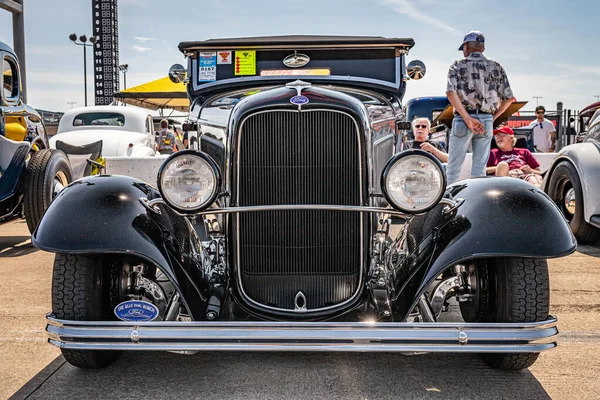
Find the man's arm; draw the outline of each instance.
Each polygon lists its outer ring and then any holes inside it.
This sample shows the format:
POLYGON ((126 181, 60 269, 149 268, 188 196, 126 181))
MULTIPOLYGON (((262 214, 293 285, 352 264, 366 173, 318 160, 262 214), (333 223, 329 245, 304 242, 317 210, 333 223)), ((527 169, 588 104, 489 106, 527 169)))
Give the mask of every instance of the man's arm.
POLYGON ((470 130, 476 134, 484 134, 485 132, 483 125, 479 120, 469 115, 467 111, 462 104, 459 98, 457 93, 454 91, 447 91, 446 94, 455 111, 461 116, 470 130))
POLYGON ((513 101, 515 97, 509 82, 505 69, 499 64, 497 64, 500 70, 501 78, 501 83, 498 89, 498 93, 500 97, 504 99, 500 104, 498 110, 494 114, 494 120, 500 117, 503 113, 513 101))
POLYGON ((447 153, 444 152, 436 148, 434 148, 433 154, 442 162, 447 163, 449 158, 447 153))
POLYGON ((535 168, 532 167, 526 164, 526 165, 521 166, 519 169, 523 171, 524 173, 528 174, 532 174, 541 175, 542 173, 539 167, 535 168))
POLYGON ((432 154, 442 162, 447 163, 448 161, 448 154, 443 151, 442 151, 430 143, 426 142, 425 142, 420 145, 421 149, 432 154))
POLYGON ((513 99, 506 99, 501 102, 497 111, 495 112, 493 117, 494 119, 495 120, 500 117, 509 106, 513 103, 513 99))
POLYGON ((555 151, 556 147, 556 131, 554 130, 549 133, 551 141, 551 151, 555 151))

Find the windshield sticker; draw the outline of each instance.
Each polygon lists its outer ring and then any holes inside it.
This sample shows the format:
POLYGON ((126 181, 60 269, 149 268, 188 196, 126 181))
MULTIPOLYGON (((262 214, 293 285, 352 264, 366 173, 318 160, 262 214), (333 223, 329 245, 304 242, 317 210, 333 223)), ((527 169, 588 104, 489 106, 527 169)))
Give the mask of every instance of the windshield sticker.
POLYGON ((314 68, 312 69, 284 69, 260 70, 260 76, 280 76, 303 75, 314 75, 321 76, 330 75, 330 68, 314 68))
POLYGON ((199 67, 199 76, 198 80, 201 82, 212 81, 216 81, 216 72, 217 56, 215 52, 200 52, 198 57, 199 67))
POLYGON ((309 102, 309 99, 306 97, 302 95, 298 95, 291 98, 290 101, 292 104, 301 105, 305 104, 309 102))
POLYGON ((158 316, 159 312, 158 308, 153 304, 145 301, 131 300, 120 303, 116 306, 114 310, 115 315, 122 321, 134 321, 138 322, 147 321, 152 321, 158 316))
POLYGON ((225 64, 231 64, 232 62, 232 52, 230 51, 218 51, 217 54, 218 55, 217 62, 218 65, 225 64))
POLYGON ((240 51, 235 51, 235 75, 256 75, 256 50, 242 50, 240 51))

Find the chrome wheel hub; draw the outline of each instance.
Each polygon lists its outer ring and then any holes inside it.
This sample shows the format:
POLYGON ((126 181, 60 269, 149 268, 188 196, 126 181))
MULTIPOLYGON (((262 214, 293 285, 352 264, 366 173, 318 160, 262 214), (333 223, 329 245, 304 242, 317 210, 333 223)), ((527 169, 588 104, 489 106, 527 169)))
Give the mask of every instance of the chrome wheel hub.
POLYGON ((567 212, 572 215, 576 214, 575 213, 576 207, 576 201, 575 192, 573 188, 571 188, 566 191, 564 198, 564 207, 567 212))
POLYGON ((59 172, 54 178, 53 183, 52 195, 52 199, 53 199, 69 184, 68 180, 66 176, 63 172, 59 172))

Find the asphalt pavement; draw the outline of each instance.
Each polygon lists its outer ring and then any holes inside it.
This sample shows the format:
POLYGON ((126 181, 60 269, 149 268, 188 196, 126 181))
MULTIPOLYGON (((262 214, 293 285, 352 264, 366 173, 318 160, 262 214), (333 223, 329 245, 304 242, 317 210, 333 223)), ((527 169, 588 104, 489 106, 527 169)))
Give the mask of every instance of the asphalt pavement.
POLYGON ((32 248, 24 221, 17 221, 1 226, 0 231, 0 348, 0 398, 59 399, 69 398, 170 399, 192 398, 213 399, 311 399, 315 398, 338 399, 487 398, 542 399, 546 398, 583 399, 597 399, 600 392, 600 284, 600 247, 581 247, 577 253, 565 258, 550 261, 551 295, 551 313, 558 315, 560 332, 558 349, 543 353, 531 369, 518 372, 496 371, 484 365, 476 355, 432 354, 416 356, 393 354, 343 353, 199 353, 190 356, 161 352, 126 352, 113 365, 101 370, 81 370, 66 363, 57 349, 46 343, 44 316, 50 308, 50 284, 53 255, 32 248))

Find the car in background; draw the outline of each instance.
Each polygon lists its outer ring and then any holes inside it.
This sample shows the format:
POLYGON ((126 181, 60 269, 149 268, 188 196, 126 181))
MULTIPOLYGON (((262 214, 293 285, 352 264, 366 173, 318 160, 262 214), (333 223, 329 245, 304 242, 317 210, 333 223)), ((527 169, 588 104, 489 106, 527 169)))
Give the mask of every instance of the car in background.
MULTIPOLYGON (((577 116, 577 126, 576 143, 583 142, 586 136, 586 133, 593 118, 591 118, 595 115, 596 111, 600 109, 600 102, 596 102, 587 106, 580 111, 577 116)), ((571 117, 569 122, 573 124, 575 121, 575 117, 571 117)))
POLYGON ((41 117, 38 112, 24 103, 18 58, 12 49, 4 43, 0 42, 0 63, 2 69, 0 79, 0 223, 19 218, 25 217, 29 231, 33 233, 46 209, 54 197, 71 182, 71 172, 69 163, 64 153, 49 149, 47 134, 41 117))
POLYGON ((596 110, 587 122, 587 131, 581 143, 576 143, 562 148, 553 162, 544 180, 542 188, 552 198, 569 222, 572 231, 579 243, 588 244, 597 242, 600 238, 600 182, 598 178, 600 174, 600 110, 596 110))
POLYGON ((60 141, 72 146, 81 146, 102 140, 102 157, 110 157, 129 156, 133 157, 156 156, 152 116, 144 110, 133 107, 101 106, 95 106, 72 109, 66 112, 61 119, 57 132, 50 140, 50 148, 57 148, 56 142, 60 141))

